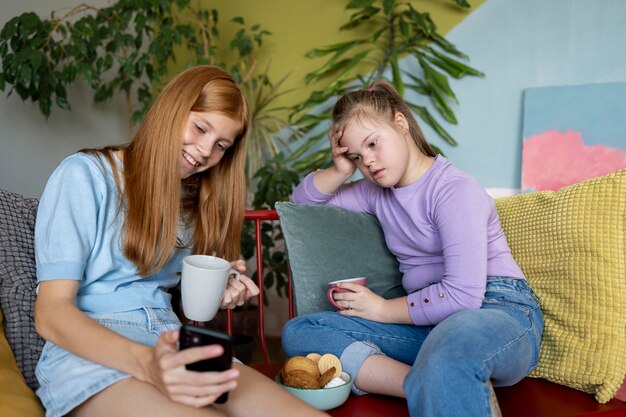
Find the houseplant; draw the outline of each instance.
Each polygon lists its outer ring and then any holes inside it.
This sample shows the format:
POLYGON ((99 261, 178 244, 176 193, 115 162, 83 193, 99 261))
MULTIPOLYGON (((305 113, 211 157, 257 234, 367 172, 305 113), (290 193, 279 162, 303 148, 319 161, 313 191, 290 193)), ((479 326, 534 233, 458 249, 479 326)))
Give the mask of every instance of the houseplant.
POLYGON ((251 127, 247 142, 247 176, 250 180, 266 158, 271 158, 277 151, 276 141, 281 139, 275 133, 289 126, 287 120, 272 109, 277 97, 288 92, 282 89, 285 76, 275 84, 268 77, 266 68, 257 68, 257 56, 265 37, 272 34, 258 25, 246 26, 243 17, 236 17, 230 22, 238 28, 230 41, 228 51, 219 49, 220 24, 218 10, 192 7, 190 0, 178 0, 174 2, 150 0, 120 0, 107 7, 95 8, 82 3, 59 17, 54 11, 49 18, 42 18, 31 12, 17 16, 8 21, 0 32, 0 90, 18 94, 21 99, 37 103, 42 114, 48 119, 54 106, 64 110, 71 110, 71 104, 68 100, 67 89, 80 81, 91 89, 96 102, 106 101, 119 92, 126 97, 129 133, 140 119, 171 73, 171 66, 184 56, 186 66, 205 64, 219 65, 231 73, 249 99, 251 114, 251 127))
MULTIPOLYGON (((441 115, 450 123, 456 123, 456 118, 449 102, 456 100, 446 74, 457 79, 467 75, 480 76, 484 75, 462 62, 467 57, 437 32, 437 27, 428 14, 418 11, 411 2, 401 2, 393 0, 348 0, 346 9, 354 11, 347 22, 339 30, 354 30, 356 37, 347 41, 313 49, 306 54, 308 58, 329 57, 323 65, 306 76, 306 83, 325 82, 321 88, 313 91, 307 99, 293 107, 290 119, 294 126, 299 127, 298 136, 293 135, 289 152, 276 154, 268 163, 255 174, 258 181, 254 203, 254 208, 273 208, 275 202, 288 200, 292 189, 306 173, 331 163, 326 137, 327 133, 322 125, 329 122, 333 98, 353 89, 369 85, 374 80, 380 78, 389 79, 421 120, 432 126, 446 143, 456 147, 456 142, 429 112, 427 108, 406 97, 406 90, 413 91, 426 98, 432 99, 441 115), (412 56, 418 63, 422 71, 409 72, 400 70, 400 59, 412 56), (364 36, 355 30, 367 25, 368 36, 364 36)), ((279 268, 267 272, 266 279, 279 291, 286 287, 286 274, 279 268)), ((285 258, 282 250, 275 250, 266 253, 268 263, 278 264, 285 258)), ((280 233, 268 224, 264 230, 264 239, 280 238, 280 233)), ((460 8, 468 8, 469 4, 464 0, 450 0, 460 8)), ((437 152, 442 153, 436 145, 432 145, 437 152)))
MULTIPOLYGON (((325 132, 319 132, 318 126, 330 118, 331 98, 342 95, 349 90, 369 86, 373 80, 382 78, 390 81, 404 98, 418 118, 432 127, 445 142, 454 147, 458 143, 431 114, 427 108, 407 95, 408 90, 432 101, 440 115, 449 123, 458 123, 450 103, 457 100, 448 82, 448 77, 461 78, 468 75, 483 76, 481 72, 462 62, 468 58, 437 31, 437 27, 428 13, 418 11, 412 3, 393 0, 349 0, 345 9, 353 11, 348 21, 339 28, 344 31, 355 31, 355 37, 350 40, 310 50, 306 56, 313 59, 323 57, 327 58, 323 65, 307 74, 306 82, 310 84, 320 81, 325 81, 322 87, 313 91, 307 99, 294 107, 290 120, 309 134, 308 141, 290 158, 291 166, 298 174, 308 171, 311 165, 318 167, 331 162, 326 146, 321 146, 317 143, 325 137, 325 132), (418 67, 410 71, 402 71, 400 61, 406 57, 417 61, 418 67), (368 35, 364 36, 355 30, 367 27, 368 35)), ((460 8, 467 8, 471 6, 464 0, 449 0, 460 8)), ((437 152, 442 153, 438 146, 431 144, 437 152)))

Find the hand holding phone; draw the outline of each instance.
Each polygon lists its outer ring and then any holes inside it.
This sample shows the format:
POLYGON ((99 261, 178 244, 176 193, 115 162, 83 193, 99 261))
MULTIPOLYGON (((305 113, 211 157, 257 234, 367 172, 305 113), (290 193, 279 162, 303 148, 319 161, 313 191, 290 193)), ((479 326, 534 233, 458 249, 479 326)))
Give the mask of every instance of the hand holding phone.
MULTIPOLYGON (((230 369, 232 364, 233 348, 233 344, 232 337, 225 333, 188 324, 184 324, 181 329, 179 342, 180 350, 192 347, 218 344, 223 347, 223 354, 219 357, 207 359, 185 365, 188 370, 199 372, 205 372, 209 371, 220 372, 230 369)), ((221 404, 226 402, 228 398, 228 391, 217 397, 216 403, 221 404)))

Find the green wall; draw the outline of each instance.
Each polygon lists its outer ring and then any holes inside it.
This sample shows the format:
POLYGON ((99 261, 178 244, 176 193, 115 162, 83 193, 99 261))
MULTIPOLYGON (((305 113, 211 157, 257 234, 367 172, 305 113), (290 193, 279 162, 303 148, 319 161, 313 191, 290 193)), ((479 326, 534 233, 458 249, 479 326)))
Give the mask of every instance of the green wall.
MULTIPOLYGON (((323 64, 325 58, 309 59, 304 56, 307 51, 313 48, 352 39, 355 35, 355 31, 339 31, 338 28, 349 19, 353 11, 345 10, 346 0, 201 0, 198 4, 207 9, 213 8, 218 10, 220 14, 219 20, 220 36, 223 43, 227 43, 239 26, 229 23, 234 16, 243 16, 247 25, 258 23, 264 28, 272 32, 263 46, 263 55, 260 59, 259 65, 263 68, 271 58, 270 77, 275 82, 291 71, 284 88, 295 90, 285 95, 279 105, 290 105, 304 100, 316 85, 305 86, 304 75, 323 64)), ((440 30, 444 35, 468 14, 482 4, 485 0, 469 0, 472 8, 467 11, 459 8, 449 0, 421 0, 412 2, 417 10, 429 12, 440 30)), ((363 28, 363 36, 367 35, 366 28, 363 28)), ((174 67, 173 71, 179 71, 181 67, 174 67)), ((229 45, 222 45, 225 51, 229 45)), ((183 58, 178 62, 186 62, 183 58)))

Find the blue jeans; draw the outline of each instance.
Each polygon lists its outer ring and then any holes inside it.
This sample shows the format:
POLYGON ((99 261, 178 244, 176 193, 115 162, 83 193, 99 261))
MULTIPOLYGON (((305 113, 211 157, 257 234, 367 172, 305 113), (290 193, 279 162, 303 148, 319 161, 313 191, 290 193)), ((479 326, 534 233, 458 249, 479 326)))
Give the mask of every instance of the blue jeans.
MULTIPOLYGON (((380 323, 327 311, 298 317, 289 321, 283 329, 282 344, 287 356, 304 355, 312 352, 336 354, 340 358, 345 371, 355 378, 361 366, 370 355, 381 354, 412 366, 403 384, 411 416, 484 417, 491 416, 489 380, 496 386, 512 385, 526 376, 537 365, 543 325, 543 321, 537 298, 524 279, 489 276, 482 309, 461 311, 451 315, 435 326, 422 326, 380 323)), ((355 385, 354 393, 363 394, 355 385)))

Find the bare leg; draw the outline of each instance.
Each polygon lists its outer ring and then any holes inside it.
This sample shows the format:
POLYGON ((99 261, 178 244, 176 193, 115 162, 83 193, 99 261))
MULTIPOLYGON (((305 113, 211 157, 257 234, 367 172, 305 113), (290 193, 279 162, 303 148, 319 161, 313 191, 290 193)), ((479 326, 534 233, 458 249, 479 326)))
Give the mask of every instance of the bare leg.
POLYGON ((211 407, 207 407, 199 409, 189 407, 172 401, 150 384, 133 378, 128 378, 118 382, 91 398, 68 414, 68 417, 143 417, 147 416, 156 417, 170 417, 174 416, 197 417, 223 416, 222 413, 211 407))
POLYGON ((234 362, 233 366, 240 370, 240 376, 237 388, 229 393, 229 401, 222 406, 216 405, 217 409, 232 417, 252 417, 256 416, 289 417, 297 416, 302 417, 319 417, 329 415, 313 408, 290 394, 271 380, 253 369, 234 362))
POLYGON ((366 392, 389 395, 404 398, 406 397, 403 387, 403 382, 411 367, 405 364, 383 355, 371 355, 365 361, 361 367, 354 382, 356 387, 366 392))

